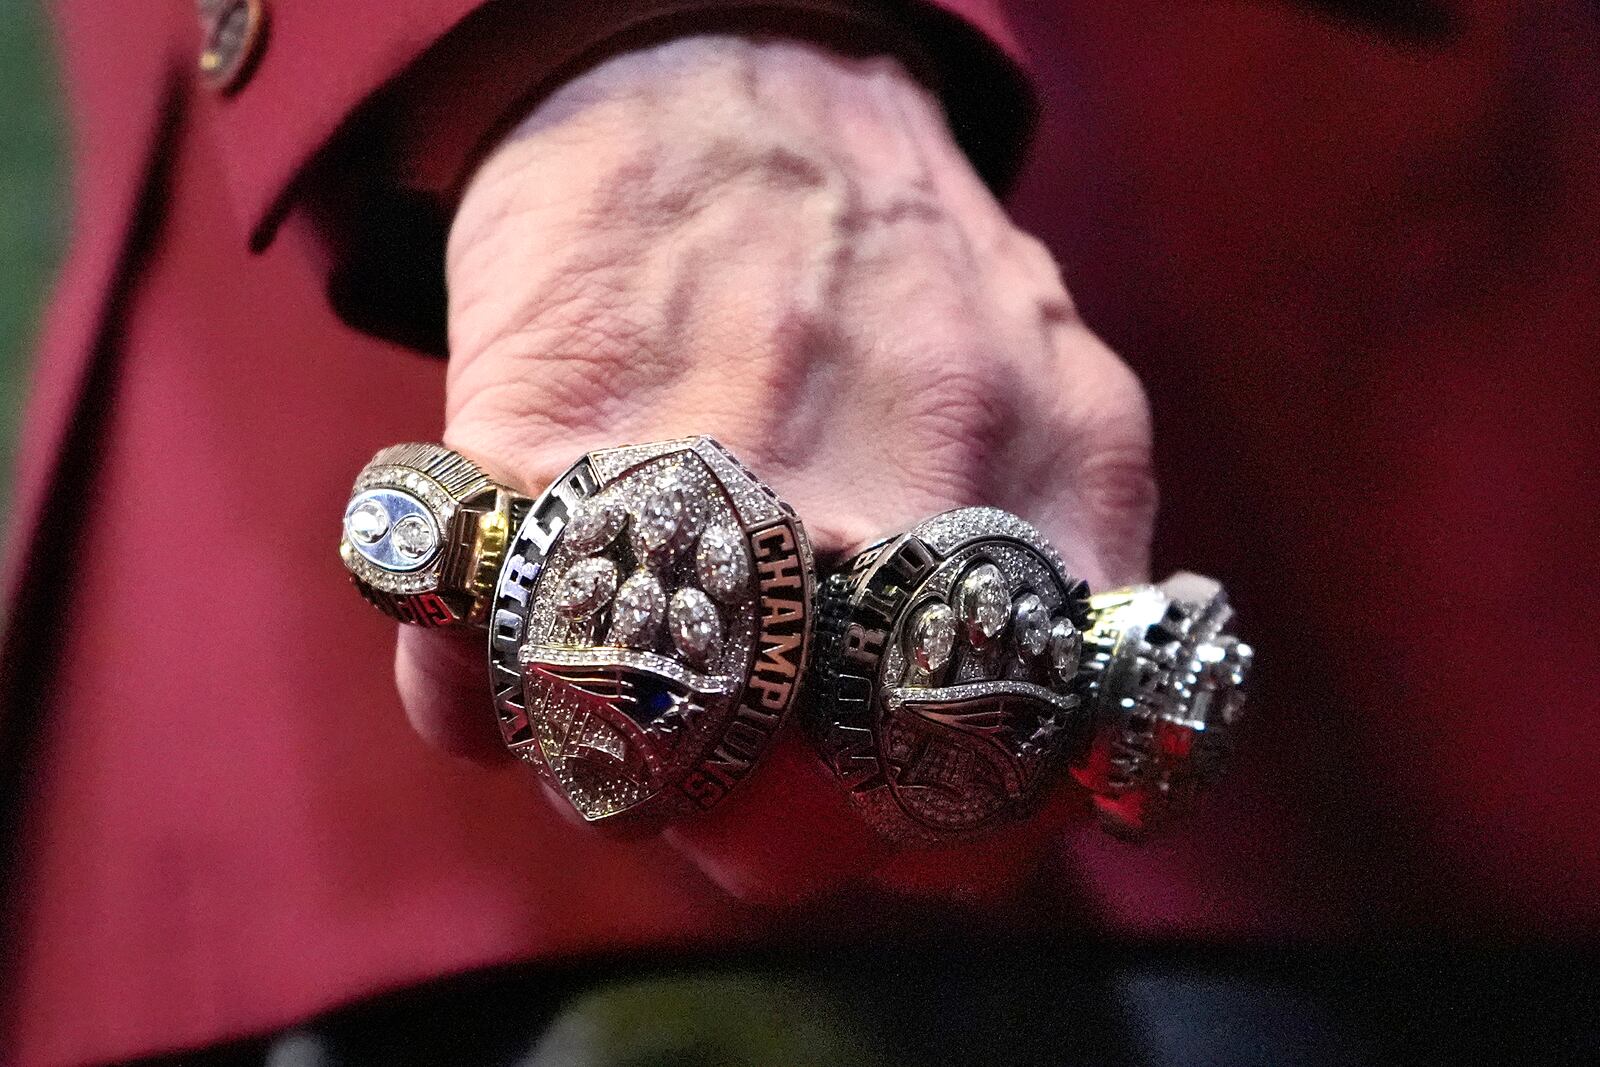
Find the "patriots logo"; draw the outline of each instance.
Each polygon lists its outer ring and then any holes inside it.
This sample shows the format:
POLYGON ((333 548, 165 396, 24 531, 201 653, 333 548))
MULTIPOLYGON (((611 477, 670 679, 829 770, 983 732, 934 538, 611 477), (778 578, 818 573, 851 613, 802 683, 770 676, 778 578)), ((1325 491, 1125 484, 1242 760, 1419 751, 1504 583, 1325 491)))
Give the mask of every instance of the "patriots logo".
POLYGON ((960 803, 978 794, 998 801, 1014 799, 1025 793, 1029 775, 1027 765, 1036 754, 1038 745, 1020 746, 1017 739, 1038 737, 1041 731, 1052 734, 1057 723, 1065 721, 1078 705, 1078 699, 1023 680, 970 683, 936 688, 895 687, 884 694, 890 732, 902 738, 905 759, 896 763, 894 781, 898 790, 922 793, 926 802, 960 803))
POLYGON ((619 781, 647 795, 660 787, 663 762, 649 727, 654 722, 687 721, 704 708, 699 696, 686 685, 654 672, 620 664, 566 665, 534 660, 525 665, 524 682, 530 706, 536 701, 543 710, 549 743, 545 748, 546 757, 562 777, 567 775, 592 787, 619 781))

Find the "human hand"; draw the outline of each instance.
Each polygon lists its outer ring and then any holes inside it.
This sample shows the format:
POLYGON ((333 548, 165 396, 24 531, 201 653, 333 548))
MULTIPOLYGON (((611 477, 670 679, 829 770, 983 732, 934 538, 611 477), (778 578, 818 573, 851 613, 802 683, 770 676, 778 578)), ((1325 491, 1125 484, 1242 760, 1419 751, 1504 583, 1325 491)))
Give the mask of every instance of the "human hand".
MULTIPOLYGON (((445 441, 521 492, 536 493, 586 450, 705 433, 727 445, 799 512, 819 553, 838 554, 954 506, 991 503, 1027 517, 1057 544, 1071 569, 1098 589, 1143 577, 1155 503, 1145 399, 1132 373, 1077 319, 1052 259, 1038 242, 1015 228, 953 142, 938 103, 892 59, 850 59, 795 42, 708 37, 683 39, 608 60, 547 98, 484 162, 458 209, 448 248, 450 354, 445 441)), ((888 852, 860 823, 819 761, 791 727, 739 791, 719 808, 676 824, 667 834, 721 884, 746 896, 792 897, 831 887, 881 865, 888 852)), ((396 676, 408 714, 422 735, 455 752, 489 759, 506 755, 484 697, 481 638, 403 627, 396 676)), ((1029 870, 1062 816, 1058 805, 990 846, 968 848, 1000 882, 1029 870)), ((938 886, 924 865, 911 882, 938 886)))

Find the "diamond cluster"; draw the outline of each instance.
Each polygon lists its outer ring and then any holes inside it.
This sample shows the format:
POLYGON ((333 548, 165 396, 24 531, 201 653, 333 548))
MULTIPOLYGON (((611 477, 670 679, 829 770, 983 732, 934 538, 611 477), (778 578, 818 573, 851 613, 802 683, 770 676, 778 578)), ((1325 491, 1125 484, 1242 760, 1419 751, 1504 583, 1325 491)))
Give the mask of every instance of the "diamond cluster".
POLYGON ((399 555, 406 560, 415 561, 424 559, 436 549, 439 543, 439 537, 436 527, 422 516, 413 514, 404 517, 395 523, 392 535, 392 540, 399 555))
POLYGON ((618 586, 618 568, 612 560, 602 557, 581 559, 570 568, 557 587, 555 592, 557 609, 569 619, 584 620, 591 617, 612 600, 618 586))
POLYGON ((667 597, 657 576, 649 571, 640 571, 628 577, 617 591, 612 604, 611 639, 619 645, 632 648, 653 648, 658 641, 660 629, 666 613, 667 597))
POLYGON ((703 667, 710 661, 722 640, 722 623, 716 607, 705 593, 692 587, 678 589, 673 595, 669 607, 669 626, 673 641, 679 652, 692 664, 703 667))
POLYGON ((583 553, 599 553, 625 538, 635 571, 622 581, 618 564, 610 555, 590 555, 573 562, 555 588, 555 609, 569 621, 602 623, 598 615, 609 610, 609 629, 596 625, 595 643, 649 650, 659 645, 663 626, 677 654, 698 670, 713 666, 723 643, 724 625, 717 603, 736 604, 750 592, 751 562, 744 538, 727 524, 708 524, 708 503, 683 480, 680 472, 670 469, 654 479, 631 510, 609 495, 591 499, 576 510, 564 536, 569 547, 583 553), (664 580, 692 577, 700 585, 684 584, 668 597, 664 580))
POLYGON ((1009 629, 1015 653, 1026 659, 1046 658, 1058 681, 1068 683, 1077 675, 1082 645, 1082 633, 1067 615, 1053 616, 1040 595, 1025 588, 1014 597, 1000 568, 991 562, 981 562, 966 572, 954 589, 955 609, 942 602, 931 602, 919 609, 907 628, 909 656, 918 669, 931 675, 944 671, 956 650, 958 637, 977 651, 993 646, 1009 629))
MULTIPOLYGON (((587 660, 618 659, 614 650, 628 649, 637 654, 628 662, 655 664, 651 669, 668 676, 681 663, 697 687, 714 677, 726 681, 747 659, 754 629, 753 564, 748 543, 726 501, 714 491, 715 482, 694 455, 679 454, 650 462, 620 478, 575 508, 552 554, 546 576, 550 594, 537 597, 525 660, 548 659, 554 649, 582 649, 587 660)), ((648 726, 671 733, 693 709, 674 705, 648 726)))
POLYGON ((701 587, 717 599, 726 602, 733 602, 745 594, 749 587, 751 575, 749 555, 743 539, 738 533, 728 528, 719 526, 706 530, 700 537, 695 558, 695 568, 701 587))
POLYGON ((1069 577, 1058 556, 1030 526, 1006 513, 988 509, 967 509, 937 517, 911 532, 921 538, 931 528, 948 555, 935 572, 921 581, 918 604, 908 612, 899 640, 887 649, 880 676, 894 702, 914 709, 985 697, 1001 701, 996 707, 1016 757, 1037 758, 1054 749, 1057 738, 1081 711, 1077 693, 1083 643, 1079 621, 1085 609, 1083 584, 1069 577))

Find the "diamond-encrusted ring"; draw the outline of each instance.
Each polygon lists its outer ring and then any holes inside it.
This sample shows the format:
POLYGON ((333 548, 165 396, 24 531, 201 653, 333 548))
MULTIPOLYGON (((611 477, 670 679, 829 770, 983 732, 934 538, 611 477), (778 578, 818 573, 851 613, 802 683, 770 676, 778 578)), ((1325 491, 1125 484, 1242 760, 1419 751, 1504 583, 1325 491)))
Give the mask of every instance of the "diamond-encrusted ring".
POLYGON ((810 728, 826 761, 868 823, 892 840, 926 844, 984 831, 1028 813, 1087 730, 1079 677, 1089 591, 1036 529, 1010 513, 991 508, 966 508, 940 514, 859 553, 820 586, 810 728))
POLYGON ((712 807, 753 769, 798 696, 807 663, 814 570, 810 545, 794 512, 715 441, 702 437, 591 452, 532 503, 506 549, 489 618, 491 685, 504 740, 512 752, 531 763, 559 796, 587 821, 675 814, 712 807))
POLYGON ((1102 827, 1119 837, 1137 838, 1190 808, 1197 793, 1220 775, 1243 704, 1245 683, 1254 656, 1250 647, 1225 630, 1234 616, 1222 587, 1215 579, 1179 572, 1161 583, 1113 591, 1091 598, 1091 625, 1086 637, 1087 696, 1093 717, 1093 739, 1083 763, 1073 768, 1075 778, 1094 793, 1102 827))
POLYGON ((360 472, 344 515, 339 554, 357 588, 372 605, 399 621, 421 626, 482 625, 510 531, 528 501, 490 480, 477 466, 456 452, 434 443, 407 443, 383 449, 360 472))

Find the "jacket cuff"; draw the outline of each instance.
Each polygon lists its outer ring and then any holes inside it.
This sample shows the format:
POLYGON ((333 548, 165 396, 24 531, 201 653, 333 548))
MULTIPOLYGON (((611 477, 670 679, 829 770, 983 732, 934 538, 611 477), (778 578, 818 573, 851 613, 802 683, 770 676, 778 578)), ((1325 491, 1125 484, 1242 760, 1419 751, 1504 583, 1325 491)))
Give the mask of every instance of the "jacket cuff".
POLYGON ((443 248, 456 198, 480 159, 546 93, 609 55, 690 33, 739 32, 798 37, 850 52, 895 54, 943 98, 955 135, 986 180, 1003 189, 1016 172, 1032 129, 1036 107, 1017 47, 996 5, 984 0, 578 0, 393 0, 386 4, 347 5, 361 12, 363 23, 340 34, 343 4, 276 5, 270 46, 247 86, 232 99, 214 99, 237 208, 247 223, 252 250, 265 250, 288 217, 312 236, 334 310, 355 328, 434 354, 445 350, 443 248))

